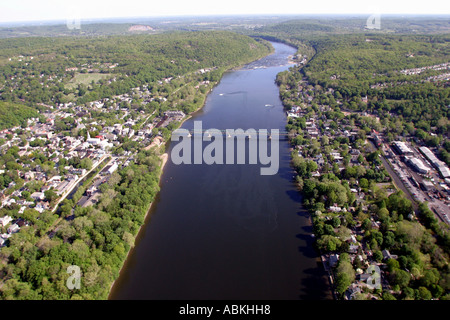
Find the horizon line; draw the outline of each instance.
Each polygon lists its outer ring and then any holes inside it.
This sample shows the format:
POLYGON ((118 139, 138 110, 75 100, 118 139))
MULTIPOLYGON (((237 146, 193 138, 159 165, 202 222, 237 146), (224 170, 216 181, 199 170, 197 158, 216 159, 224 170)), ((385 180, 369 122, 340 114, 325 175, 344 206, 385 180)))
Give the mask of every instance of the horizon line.
MULTIPOLYGON (((224 14, 217 13, 211 14, 197 14, 195 15, 191 14, 181 15, 183 14, 167 15, 143 16, 126 16, 104 17, 96 17, 80 18, 79 21, 90 22, 97 22, 109 20, 127 20, 150 19, 169 19, 173 18, 182 19, 196 18, 221 17, 294 17, 315 17, 319 16, 336 17, 361 16, 366 16, 374 13, 358 13, 355 12, 351 13, 277 13, 274 14, 270 13, 262 13, 258 14, 248 13, 224 14)), ((46 19, 26 20, 4 21, 0 21, 0 26, 4 27, 6 25, 11 24, 15 25, 22 24, 48 24, 52 23, 59 24, 63 24, 69 19, 65 18, 66 19, 46 19)), ((450 16, 450 13, 376 13, 383 16, 392 17, 446 17, 450 16)))

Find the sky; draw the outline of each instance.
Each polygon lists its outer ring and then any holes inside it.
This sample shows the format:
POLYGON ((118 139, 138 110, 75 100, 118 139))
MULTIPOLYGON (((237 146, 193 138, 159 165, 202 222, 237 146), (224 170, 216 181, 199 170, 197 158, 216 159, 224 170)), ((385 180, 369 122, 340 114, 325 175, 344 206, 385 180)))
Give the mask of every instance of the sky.
POLYGON ((128 0, 119 1, 115 0, 0 0, 0 23, 27 21, 40 21, 74 19, 85 19, 108 18, 136 17, 175 16, 231 15, 236 14, 345 14, 366 14, 370 15, 375 13, 388 14, 450 14, 450 1, 440 0, 411 0, 407 1, 385 0, 265 0, 128 0))

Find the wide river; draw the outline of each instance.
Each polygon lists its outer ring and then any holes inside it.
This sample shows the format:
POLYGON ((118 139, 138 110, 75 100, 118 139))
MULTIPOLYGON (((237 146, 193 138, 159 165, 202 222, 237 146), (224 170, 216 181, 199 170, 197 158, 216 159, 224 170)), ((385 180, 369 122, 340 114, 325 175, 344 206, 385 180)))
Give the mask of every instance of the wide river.
MULTIPOLYGON (((304 299, 331 299, 327 280, 313 245, 312 230, 308 214, 301 204, 301 197, 293 182, 288 141, 282 140, 279 147, 279 169, 276 175, 260 175, 261 164, 243 164, 227 165, 187 164, 175 165, 169 157, 161 179, 161 189, 137 238, 135 247, 131 252, 110 294, 110 299, 154 299, 175 300, 248 299, 254 300, 281 299, 285 300, 304 299)), ((278 43, 272 43, 276 52, 238 70, 225 73, 219 84, 210 93, 203 108, 183 124, 181 128, 194 129, 194 121, 202 121, 203 129, 275 129, 284 130, 286 118, 279 96, 279 90, 274 81, 278 72, 289 69, 288 56, 296 53, 294 48, 278 43)), ((172 142, 168 150, 169 154, 177 143, 172 142)))

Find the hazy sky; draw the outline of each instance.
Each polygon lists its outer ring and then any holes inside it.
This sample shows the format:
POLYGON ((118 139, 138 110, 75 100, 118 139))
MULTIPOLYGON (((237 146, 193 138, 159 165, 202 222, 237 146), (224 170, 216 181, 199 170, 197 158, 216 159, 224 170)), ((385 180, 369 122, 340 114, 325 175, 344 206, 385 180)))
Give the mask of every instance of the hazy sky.
POLYGON ((375 13, 398 14, 450 14, 450 2, 445 0, 412 0, 406 1, 384 0, 269 0, 143 0, 48 0, 0 0, 0 23, 5 22, 49 20, 106 18, 115 17, 144 17, 186 15, 231 14, 297 14, 322 13, 331 14, 354 13, 371 14, 375 13))

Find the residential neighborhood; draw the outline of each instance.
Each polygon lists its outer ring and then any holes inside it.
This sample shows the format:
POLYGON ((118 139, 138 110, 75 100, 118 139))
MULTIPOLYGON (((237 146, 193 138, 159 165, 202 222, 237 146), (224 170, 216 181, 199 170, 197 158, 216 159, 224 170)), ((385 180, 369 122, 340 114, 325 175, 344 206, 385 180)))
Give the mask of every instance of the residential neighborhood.
MULTIPOLYGON (((323 94, 301 79, 295 91, 286 86, 291 100, 303 102, 297 104, 290 102, 286 112, 288 119, 287 129, 292 146, 293 165, 298 174, 296 180, 299 187, 305 195, 305 204, 311 208, 311 218, 313 222, 317 247, 322 252, 321 259, 335 294, 347 299, 381 299, 375 292, 385 292, 395 294, 400 292, 393 274, 398 271, 393 266, 404 258, 399 259, 398 248, 386 246, 387 241, 393 244, 392 237, 398 227, 393 221, 402 225, 404 220, 416 222, 421 209, 417 204, 427 202, 440 222, 450 225, 450 183, 448 166, 438 159, 433 149, 425 146, 411 136, 393 141, 385 136, 377 115, 366 112, 339 112, 328 105, 317 103, 317 96, 323 94), (399 206, 400 201, 406 205, 399 206)), ((331 87, 326 93, 333 94, 331 87)), ((367 97, 363 97, 362 102, 367 101, 367 97)), ((343 102, 336 100, 338 105, 343 102)))
MULTIPOLYGON (((56 106, 46 106, 46 111, 38 118, 29 119, 26 127, 14 127, 0 131, 1 151, 11 156, 8 166, 0 171, 4 176, 5 188, 0 191, 0 207, 17 213, 13 217, 6 215, 0 218, 0 222, 5 232, 1 234, 0 247, 7 245, 7 240, 15 233, 19 232, 23 223, 29 224, 22 216, 27 209, 40 213, 47 212, 57 213, 59 204, 73 196, 86 179, 90 178, 91 184, 77 201, 77 205, 84 207, 95 204, 101 194, 100 185, 106 182, 117 169, 129 166, 139 148, 147 149, 155 145, 161 145, 167 138, 167 131, 160 132, 172 123, 179 123, 186 117, 185 113, 177 109, 164 111, 159 111, 161 104, 168 105, 167 99, 158 92, 150 92, 148 86, 135 88, 129 93, 78 105, 72 102, 62 103, 56 106), (14 175, 7 174, 14 167, 14 175)), ((189 81, 188 86, 194 86, 195 90, 213 85, 208 81, 189 81)), ((172 77, 158 82, 162 89, 171 83, 172 77)), ((199 69, 193 76, 208 74, 212 69, 199 69)))

